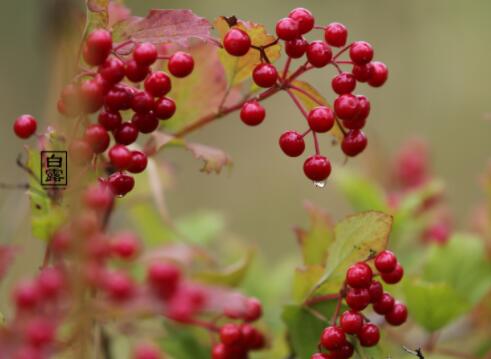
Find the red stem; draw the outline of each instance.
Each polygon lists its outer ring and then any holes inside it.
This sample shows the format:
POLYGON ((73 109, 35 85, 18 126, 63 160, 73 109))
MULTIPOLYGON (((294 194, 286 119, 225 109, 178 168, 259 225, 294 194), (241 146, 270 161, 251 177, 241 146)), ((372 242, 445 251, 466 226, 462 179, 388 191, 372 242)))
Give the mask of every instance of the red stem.
POLYGON ((291 63, 291 57, 288 57, 288 58, 285 64, 283 72, 282 79, 285 80, 288 73, 289 68, 291 63))
POLYGON ((351 44, 347 45, 343 48, 333 57, 332 61, 335 62, 336 59, 345 52, 351 47, 351 44))
POLYGON ((335 325, 340 312, 341 307, 343 298, 344 297, 340 295, 337 301, 335 312, 334 311, 333 316, 331 320, 331 325, 335 325))
POLYGON ((307 119, 308 115, 298 99, 287 87, 285 90, 292 99, 295 104, 301 112, 306 119, 307 119))
POLYGON ((313 131, 312 133, 313 135, 314 142, 316 155, 319 155, 320 153, 319 141, 318 140, 317 133, 313 131))
POLYGON ((296 91, 301 93, 312 100, 313 101, 317 104, 321 106, 326 106, 322 102, 317 99, 311 94, 301 88, 298 87, 290 84, 288 87, 296 91))

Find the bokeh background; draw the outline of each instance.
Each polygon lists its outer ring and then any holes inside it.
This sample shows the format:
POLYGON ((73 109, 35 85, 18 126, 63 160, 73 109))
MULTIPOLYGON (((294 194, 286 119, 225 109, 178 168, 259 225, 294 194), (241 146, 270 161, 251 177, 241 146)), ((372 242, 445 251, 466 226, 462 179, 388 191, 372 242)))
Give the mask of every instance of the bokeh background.
MULTIPOLYGON (((292 8, 302 6, 311 9, 320 25, 338 20, 348 26, 351 40, 367 40, 375 46, 376 58, 388 63, 390 71, 389 81, 384 88, 376 90, 361 86, 358 91, 368 96, 372 103, 372 111, 367 128, 370 144, 368 153, 348 162, 347 166, 364 167, 373 157, 384 163, 406 138, 413 135, 421 136, 430 141, 435 172, 447 181, 449 201, 462 224, 481 193, 476 180, 491 156, 491 67, 487 63, 491 55, 491 2, 487 0, 462 1, 458 0, 344 0, 306 0, 302 1, 272 0, 185 0, 175 1, 153 0, 126 0, 127 4, 139 15, 145 15, 149 8, 189 8, 198 14, 211 20, 220 15, 233 15, 265 24, 273 32, 276 20, 287 15, 292 8)), ((218 175, 208 175, 198 172, 201 164, 184 151, 171 151, 166 157, 178 167, 178 183, 168 195, 170 211, 177 216, 205 208, 219 211, 226 216, 229 230, 263 247, 266 257, 273 261, 295 250, 295 239, 291 230, 293 226, 306 223, 307 219, 302 204, 307 199, 325 208, 337 219, 349 212, 349 207, 332 185, 318 190, 302 175, 302 159, 288 159, 278 149, 277 138, 286 129, 303 129, 304 121, 286 95, 282 94, 266 102, 268 118, 260 128, 245 128, 235 114, 217 122, 192 136, 193 140, 221 148, 231 155, 235 164, 232 170, 218 175)), ((2 45, 0 59, 0 182, 19 183, 26 177, 15 164, 15 159, 24 145, 13 136, 11 127, 15 117, 22 113, 32 113, 44 121, 43 115, 49 100, 49 80, 58 69, 52 67, 52 49, 58 27, 67 19, 70 5, 82 7, 83 0, 3 0, 0 5, 0 40, 2 45)), ((27 201, 20 192, 0 190, 0 241, 4 243, 17 242, 26 250, 14 267, 15 277, 36 267, 42 254, 40 245, 29 239, 29 228, 26 221, 27 201)), ((308 78, 331 100, 330 83, 333 71, 323 70, 308 78)), ((331 148, 329 139, 324 136, 321 145, 323 152, 335 160, 334 168, 345 165, 338 149, 331 148)))

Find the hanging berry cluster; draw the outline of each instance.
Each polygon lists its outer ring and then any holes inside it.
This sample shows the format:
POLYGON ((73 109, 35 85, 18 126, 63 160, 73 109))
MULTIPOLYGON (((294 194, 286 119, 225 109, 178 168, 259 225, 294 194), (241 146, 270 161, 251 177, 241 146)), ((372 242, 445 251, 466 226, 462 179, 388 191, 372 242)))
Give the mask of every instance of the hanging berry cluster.
MULTIPOLYGON (((380 339, 380 334, 378 326, 370 322, 362 312, 371 304, 374 312, 385 317, 385 321, 391 325, 397 326, 401 325, 406 321, 408 313, 406 306, 402 303, 397 301, 388 293, 383 291, 383 285, 378 281, 373 279, 374 275, 370 266, 365 262, 360 262, 349 267, 346 274, 345 285, 340 294, 338 309, 343 298, 350 309, 341 314, 337 323, 337 312, 332 325, 327 327, 321 334, 320 345, 329 351, 328 353, 314 353, 310 359, 346 359, 352 357, 354 350, 352 340, 358 340, 363 347, 376 346, 380 339), (347 335, 352 337, 351 341, 347 340, 347 335)), ((404 271, 394 254, 388 250, 384 250, 375 257, 374 265, 383 281, 388 284, 396 284, 402 279, 404 271)))
MULTIPOLYGON (((278 21, 276 25, 277 38, 272 44, 260 47, 254 45, 246 32, 239 28, 232 26, 223 39, 223 47, 231 56, 244 56, 250 51, 260 51, 261 61, 253 70, 252 77, 255 84, 262 88, 285 90, 295 103, 307 120, 308 128, 305 132, 289 131, 282 134, 279 140, 280 147, 287 156, 294 157, 300 156, 305 150, 304 137, 311 132, 315 145, 315 155, 308 157, 304 163, 303 169, 306 176, 316 182, 324 181, 331 173, 331 164, 328 158, 320 154, 318 134, 330 132, 336 124, 343 133, 341 149, 348 157, 356 156, 366 148, 367 138, 361 129, 364 127, 370 111, 370 103, 366 96, 353 94, 358 82, 363 83, 367 82, 370 86, 381 87, 388 78, 388 69, 382 62, 372 61, 375 52, 369 42, 357 41, 346 45, 348 34, 346 27, 339 23, 332 23, 324 27, 315 26, 314 17, 308 9, 296 8, 290 12, 289 16, 278 21), (328 107, 303 89, 294 85, 294 80, 303 73, 315 68, 322 68, 330 64, 339 72, 332 80, 332 89, 337 95, 333 108, 328 107), (284 70, 280 73, 267 57, 264 50, 269 46, 275 44, 280 40, 284 41, 284 50, 288 57, 284 70), (310 97, 318 106, 307 112, 298 99, 296 93, 310 97), (315 29, 324 31, 324 40, 307 41, 303 36, 315 29), (290 74, 289 69, 293 59, 299 59, 306 56, 306 63, 290 74), (349 53, 349 61, 339 59, 345 52, 349 53), (344 71, 340 68, 344 65, 352 66, 351 71, 344 71), (339 48, 338 52, 333 54, 333 48, 339 48)), ((258 102, 267 96, 260 95, 255 99, 248 101, 242 106, 240 116, 245 125, 256 126, 265 119, 265 110, 258 102)))

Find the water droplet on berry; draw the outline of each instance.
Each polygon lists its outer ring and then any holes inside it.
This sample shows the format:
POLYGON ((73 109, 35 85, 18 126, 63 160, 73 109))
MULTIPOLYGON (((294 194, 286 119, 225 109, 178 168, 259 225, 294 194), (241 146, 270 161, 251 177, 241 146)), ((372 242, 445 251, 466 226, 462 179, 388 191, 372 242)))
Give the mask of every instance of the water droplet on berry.
POLYGON ((314 186, 318 188, 324 188, 326 184, 326 181, 313 181, 314 186))

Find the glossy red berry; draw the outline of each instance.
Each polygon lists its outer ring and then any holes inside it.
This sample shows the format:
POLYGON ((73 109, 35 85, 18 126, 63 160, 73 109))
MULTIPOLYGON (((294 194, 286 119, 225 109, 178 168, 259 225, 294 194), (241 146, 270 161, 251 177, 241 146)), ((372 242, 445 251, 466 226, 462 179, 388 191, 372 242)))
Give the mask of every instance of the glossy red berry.
POLYGON ((114 194, 114 195, 119 196, 124 196, 134 188, 134 180, 131 176, 121 173, 114 173, 108 178, 110 188, 114 194))
POLYGON ((147 66, 143 66, 139 64, 134 60, 130 60, 126 62, 125 67, 125 76, 131 81, 137 83, 143 81, 147 76, 150 72, 150 68, 147 66))
POLYGON ((174 114, 176 110, 176 106, 174 101, 170 98, 164 97, 156 102, 155 108, 154 112, 158 119, 165 120, 171 118, 174 114))
POLYGON ((252 100, 245 103, 241 108, 240 117, 243 123, 250 126, 256 126, 263 122, 266 114, 265 110, 258 101, 252 100))
POLYGON ((111 243, 111 250, 112 254, 123 259, 128 260, 134 258, 140 250, 140 243, 137 237, 131 232, 123 232, 116 234, 111 243))
POLYGON ((360 311, 366 308, 370 302, 370 296, 369 292, 367 288, 350 288, 347 293, 346 298, 346 302, 350 308, 356 311, 360 311))
POLYGON ((394 253, 388 250, 384 250, 378 254, 375 258, 374 264, 378 271, 383 272, 392 272, 395 268, 397 264, 397 258, 394 253))
POLYGON ((382 298, 383 292, 383 288, 382 284, 378 281, 373 280, 368 289, 369 290, 370 300, 371 303, 374 303, 378 301, 382 298))
POLYGON ((373 274, 371 269, 369 265, 364 262, 359 262, 349 267, 347 271, 346 278, 346 283, 350 286, 354 288, 368 288, 372 282, 372 278, 373 274))
POLYGON ((246 307, 244 315, 244 320, 248 322, 252 322, 258 320, 262 315, 262 305, 260 301, 256 298, 248 298, 246 303, 246 307))
POLYGON ((133 150, 135 151, 131 151, 131 161, 127 169, 129 172, 134 173, 140 173, 144 171, 146 169, 148 161, 146 154, 140 151, 133 150))
POLYGON ((348 359, 352 357, 354 352, 354 349, 352 344, 348 342, 346 342, 342 347, 336 350, 331 352, 330 355, 329 359, 348 359))
POLYGON ((152 111, 147 113, 135 113, 132 118, 131 123, 136 126, 139 132, 145 134, 150 133, 154 131, 158 128, 159 124, 159 120, 152 111))
POLYGON ((161 97, 166 95, 171 89, 171 81, 168 75, 161 71, 157 71, 148 76, 145 81, 144 84, 146 92, 155 97, 161 97))
POLYGON ((168 69, 171 74, 176 77, 181 78, 188 76, 193 71, 194 67, 194 59, 190 54, 185 52, 179 51, 171 56, 168 62, 168 69))
POLYGON ((53 321, 45 318, 35 318, 28 321, 25 330, 25 336, 30 345, 34 347, 39 348, 43 347, 53 342, 55 335, 56 328, 53 321))
POLYGON ((359 65, 363 65, 369 63, 372 59, 374 54, 373 47, 368 43, 364 41, 358 41, 353 43, 350 47, 349 54, 351 59, 355 64, 359 65))
POLYGON ((145 344, 140 344, 135 348, 133 356, 133 359, 163 359, 163 357, 161 356, 159 348, 152 344, 144 343, 145 344))
POLYGON ((253 79, 256 84, 260 87, 267 88, 273 86, 276 82, 278 78, 278 74, 276 69, 274 65, 270 64, 264 64, 260 64, 255 67, 253 71, 253 79))
POLYGON ((91 124, 86 128, 84 136, 85 141, 91 146, 93 152, 97 154, 105 151, 108 147, 110 142, 110 138, 108 133, 106 129, 102 125, 98 124, 91 124))
POLYGON ((96 183, 88 188, 85 192, 83 197, 84 203, 89 208, 100 211, 106 211, 111 205, 113 201, 113 196, 110 190, 108 189, 106 184, 96 183))
POLYGON ((346 311, 341 315, 340 320, 340 325, 344 332, 350 334, 354 334, 358 333, 361 329, 363 324, 363 317, 359 312, 353 311, 346 311))
POLYGON ((65 277, 63 273, 59 268, 53 267, 45 267, 40 273, 37 280, 38 287, 43 298, 48 298, 52 299, 58 297, 65 288, 65 277))
POLYGON ((115 141, 119 144, 127 145, 131 144, 135 142, 137 138, 139 133, 138 129, 134 124, 130 122, 127 122, 122 124, 119 128, 114 131, 114 137, 115 141))
POLYGON ((330 162, 326 157, 319 155, 315 155, 310 157, 304 162, 303 169, 306 176, 313 181, 322 181, 329 177, 331 170, 331 166, 330 162))
POLYGON ((395 303, 391 310, 385 314, 385 318, 388 323, 392 325, 397 326, 402 325, 407 319, 408 313, 407 308, 404 304, 399 302, 395 302, 395 303))
POLYGON ((375 61, 369 64, 371 69, 369 78, 368 79, 368 84, 371 86, 375 87, 379 87, 383 85, 386 81, 388 77, 388 70, 387 66, 383 63, 381 62, 375 61))
POLYGON ((131 106, 133 94, 131 90, 125 86, 120 85, 116 85, 106 94, 104 100, 104 104, 107 110, 114 112, 125 110, 128 110, 131 106))
POLYGON ((341 146, 343 152, 348 156, 352 157, 357 155, 362 152, 366 148, 367 144, 367 138, 363 132, 359 130, 350 130, 346 136, 343 139, 341 146))
POLYGON ((332 51, 329 45, 324 42, 320 41, 314 41, 309 44, 307 51, 307 58, 310 64, 311 64, 315 67, 320 68, 325 66, 331 62, 332 56, 332 51))
POLYGON ((302 8, 295 8, 288 15, 291 19, 295 20, 298 24, 298 31, 300 35, 307 33, 313 29, 315 22, 314 16, 312 14, 308 9, 302 8))
POLYGON ((331 83, 333 91, 340 95, 347 94, 351 93, 354 90, 356 86, 356 80, 354 76, 350 73, 344 72, 340 74, 339 74, 333 78, 331 83))
POLYGON ((374 346, 378 343, 380 339, 380 335, 379 328, 375 325, 371 323, 366 323, 368 324, 364 324, 361 330, 358 334, 358 338, 359 340, 361 345, 365 347, 370 347, 374 346))
POLYGON ((15 121, 13 127, 14 132, 19 138, 26 139, 33 135, 36 131, 37 127, 37 121, 33 116, 29 115, 20 115, 15 121))
POLYGON ((69 147, 69 156, 76 164, 81 165, 85 165, 89 163, 92 159, 94 154, 91 147, 85 140, 76 139, 72 141, 69 147))
POLYGON ((299 23, 295 20, 289 17, 285 18, 281 18, 276 24, 276 33, 279 38, 286 41, 293 40, 301 35, 299 28, 299 23))
POLYGON ((323 133, 330 131, 334 125, 335 121, 335 116, 333 110, 325 106, 319 106, 312 109, 309 113, 307 118, 309 126, 314 132, 323 133))
POLYGON ((346 337, 344 332, 341 328, 334 326, 329 326, 323 330, 321 336, 320 341, 323 347, 329 350, 334 350, 339 349, 342 345, 346 343, 346 337))
POLYGON ((222 343, 219 343, 213 346, 211 355, 212 359, 232 359, 232 358, 226 345, 222 343))
POLYGON ((223 43, 224 48, 230 55, 237 56, 242 56, 246 54, 249 50, 251 46, 251 41, 249 35, 244 31, 240 29, 236 28, 231 28, 227 33, 224 38, 223 43))
POLYGON ((398 262, 394 270, 390 272, 383 272, 382 271, 381 276, 384 282, 388 284, 395 284, 399 282, 402 278, 404 273, 403 267, 398 262))
POLYGON ((153 64, 157 59, 158 54, 156 46, 149 42, 141 43, 137 45, 133 51, 133 59, 137 62, 138 66, 147 67, 153 64))
POLYGON ((121 126, 122 122, 122 118, 120 113, 116 111, 117 112, 113 112, 108 110, 104 110, 100 112, 98 116, 98 120, 99 124, 103 126, 107 131, 112 131, 116 129, 121 126))
POLYGON ((220 338, 221 342, 228 346, 237 345, 238 343, 239 345, 242 340, 242 334, 240 326, 236 324, 225 324, 220 330, 220 338))
POLYGON ((280 147, 284 153, 288 156, 293 157, 297 157, 301 155, 305 149, 305 143, 302 135, 295 131, 286 131, 280 136, 279 143, 280 147))
POLYGON ((121 60, 115 57, 107 58, 106 61, 100 66, 98 71, 102 78, 110 84, 115 84, 119 82, 123 79, 125 75, 124 64, 121 60))
POLYGON ((121 170, 126 169, 130 165, 132 156, 130 151, 127 147, 120 144, 116 144, 108 151, 108 155, 111 162, 117 169, 121 170))
POLYGON ((330 45, 336 47, 340 47, 345 45, 347 40, 348 34, 347 28, 341 23, 333 22, 326 27, 324 33, 325 41, 330 45))
POLYGON ((150 265, 148 269, 147 275, 147 279, 150 285, 164 298, 169 298, 175 294, 178 288, 179 283, 181 279, 181 273, 180 269, 176 266, 168 263, 159 262, 155 262, 150 265))
POLYGON ((93 113, 97 111, 101 108, 104 103, 104 95, 103 90, 98 82, 93 79, 82 82, 79 89, 80 100, 83 110, 88 113, 93 113))
POLYGON ((106 273, 104 277, 103 284, 103 288, 111 299, 118 301, 124 301, 130 299, 133 295, 135 290, 135 286, 131 278, 125 273, 121 271, 112 271, 106 273))
POLYGON ((352 69, 352 73, 358 82, 367 82, 370 78, 372 70, 371 64, 369 63, 367 64, 361 65, 357 65, 355 64, 352 69))
POLYGON ((345 120, 349 120, 355 118, 360 110, 360 105, 357 97, 351 94, 344 94, 336 98, 334 102, 334 109, 337 116, 341 119, 345 120))
POLYGON ((356 120, 360 122, 364 121, 368 116, 370 112, 371 108, 370 102, 369 101, 367 97, 362 95, 358 95, 355 97, 357 97, 359 105, 359 109, 358 113, 355 117, 354 120, 356 120))
POLYGON ((377 301, 373 304, 373 308, 376 313, 381 315, 385 315, 387 313, 391 311, 394 305, 394 298, 388 293, 383 293, 382 297, 377 301))
POLYGON ((112 37, 110 33, 106 30, 102 29, 97 29, 89 34, 84 45, 83 52, 83 56, 86 63, 93 66, 97 66, 103 64, 106 59, 109 55, 112 49, 112 37))
POLYGON ((302 37, 296 39, 285 42, 285 51, 287 55, 294 59, 301 58, 305 53, 308 47, 308 42, 302 37))
POLYGON ((34 308, 38 304, 40 297, 40 291, 36 281, 23 281, 17 284, 13 292, 13 298, 17 309, 22 310, 26 310, 34 308))

